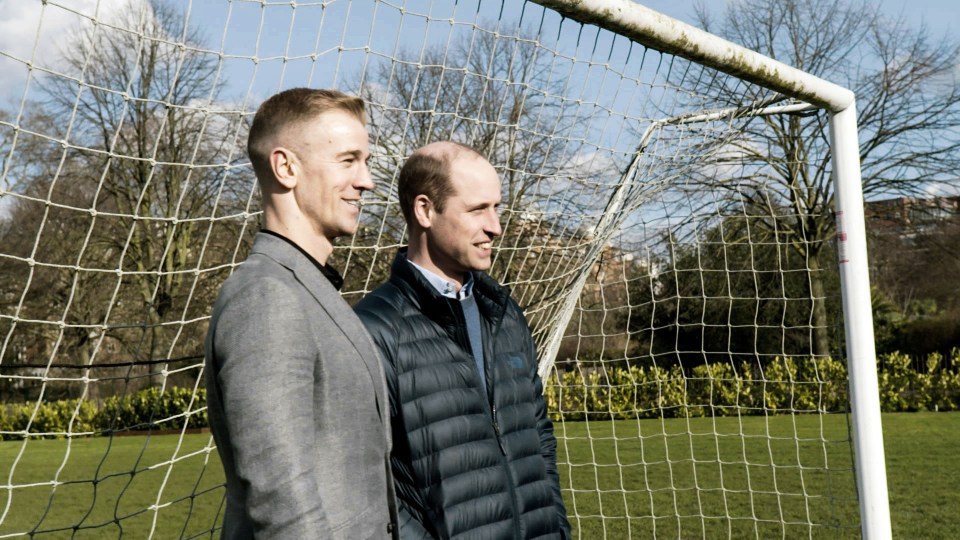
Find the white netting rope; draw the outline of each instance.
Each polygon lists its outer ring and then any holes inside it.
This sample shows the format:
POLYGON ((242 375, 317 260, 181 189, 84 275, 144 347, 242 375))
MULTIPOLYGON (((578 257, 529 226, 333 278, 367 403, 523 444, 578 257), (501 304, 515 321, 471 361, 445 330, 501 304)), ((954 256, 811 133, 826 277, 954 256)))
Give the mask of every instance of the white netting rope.
MULTIPOLYGON (((763 177, 756 157, 767 149, 751 136, 769 118, 811 113, 809 108, 588 25, 581 25, 532 3, 385 1, 147 3, 99 0, 90 10, 68 2, 39 2, 30 51, 0 51, 0 61, 22 76, 23 91, 0 104, 0 236, 0 264, 11 279, 0 292, 0 390, 6 403, 0 426, 2 464, 0 538, 47 532, 83 531, 189 537, 209 534, 223 516, 216 449, 203 426, 202 336, 216 287, 243 260, 259 216, 255 185, 244 151, 246 127, 262 98, 290 86, 336 87, 367 98, 378 188, 362 207, 361 232, 337 245, 334 256, 347 281, 343 295, 353 301, 380 284, 404 233, 395 193, 397 167, 416 146, 447 137, 474 145, 489 157, 504 181, 503 231, 492 272, 526 309, 543 355, 542 370, 560 445, 561 481, 571 519, 581 537, 817 535, 857 527, 846 427, 833 420, 835 376, 814 360, 810 374, 784 360, 817 359, 808 343, 818 330, 811 305, 824 299, 796 291, 795 278, 815 271, 793 254, 786 236, 797 216, 774 204, 756 207, 764 182, 705 191, 709 177, 763 177), (62 18, 71 19, 74 63, 58 59, 45 42, 62 39, 46 29, 62 18), (719 86, 743 89, 743 100, 730 104, 709 93, 719 86), (113 44, 129 45, 114 64, 104 61, 113 44), (63 502, 81 496, 93 501, 78 511, 63 502), (194 32, 210 27, 211 41, 194 32)), ((800 156, 782 156, 785 167, 800 164, 800 156)))

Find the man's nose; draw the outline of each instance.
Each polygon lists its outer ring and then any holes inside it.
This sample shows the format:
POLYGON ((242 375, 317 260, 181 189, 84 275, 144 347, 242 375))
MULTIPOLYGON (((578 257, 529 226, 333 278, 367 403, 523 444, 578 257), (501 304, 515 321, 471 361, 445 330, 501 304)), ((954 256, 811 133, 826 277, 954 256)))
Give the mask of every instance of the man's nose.
POLYGON ((495 208, 488 215, 488 219, 485 228, 485 232, 493 236, 500 236, 502 233, 502 227, 500 221, 500 217, 495 208))
POLYGON ((359 170, 354 182, 354 187, 360 190, 370 191, 374 189, 375 185, 373 181, 369 166, 366 162, 362 162, 359 168, 359 170))

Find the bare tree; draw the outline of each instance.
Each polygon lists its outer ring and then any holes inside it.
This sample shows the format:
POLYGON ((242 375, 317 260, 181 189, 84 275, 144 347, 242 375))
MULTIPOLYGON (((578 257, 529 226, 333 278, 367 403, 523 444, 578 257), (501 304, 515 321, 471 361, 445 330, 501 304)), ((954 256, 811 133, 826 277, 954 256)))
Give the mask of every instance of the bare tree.
POLYGON ((878 351, 883 352, 901 351, 921 358, 933 352, 939 352, 949 359, 951 349, 960 343, 960 294, 956 285, 960 262, 960 196, 932 199, 917 199, 901 198, 884 201, 870 207, 872 226, 869 231, 872 283, 875 297, 874 308, 878 351))
POLYGON ((202 51, 202 37, 172 5, 159 0, 129 3, 111 24, 84 28, 74 35, 61 55, 65 71, 77 74, 82 83, 58 76, 40 80, 42 99, 28 104, 22 123, 28 133, 48 134, 35 141, 23 139, 17 149, 17 159, 28 164, 15 178, 21 192, 56 204, 44 213, 28 197, 17 203, 11 213, 36 226, 6 230, 3 241, 43 263, 24 299, 28 309, 46 309, 83 335, 57 345, 68 363, 88 362, 92 350, 108 339, 130 359, 147 363, 178 354, 173 345, 180 339, 182 352, 195 353, 200 331, 184 334, 178 322, 206 313, 219 280, 213 273, 193 272, 231 245, 227 240, 231 234, 214 219, 236 200, 221 188, 231 160, 238 157, 235 146, 241 124, 239 118, 215 112, 219 86, 217 56, 202 51), (65 148, 49 141, 69 141, 65 148))
POLYGON ((560 94, 563 82, 552 71, 551 56, 518 31, 495 34, 480 32, 466 36, 449 47, 441 45, 426 48, 418 58, 409 53, 390 63, 380 64, 361 92, 376 108, 371 117, 371 130, 381 151, 392 160, 381 165, 384 175, 391 176, 411 151, 432 141, 451 139, 473 146, 501 169, 504 182, 505 202, 508 206, 522 204, 537 180, 536 175, 551 175, 569 168, 577 148, 559 147, 569 142, 550 136, 572 126, 572 107, 565 107, 548 94, 560 94))
MULTIPOLYGON (((921 192, 928 183, 953 179, 960 162, 960 86, 956 77, 960 48, 947 38, 936 41, 925 28, 911 28, 902 20, 888 20, 870 3, 845 0, 745 0, 728 4, 722 19, 716 22, 702 4, 698 6, 698 18, 702 28, 785 63, 852 89, 857 99, 864 195, 921 192)), ((811 115, 772 115, 752 119, 739 135, 722 140, 728 150, 718 153, 716 162, 753 162, 754 167, 716 169, 692 178, 692 187, 730 193, 732 204, 768 209, 777 219, 758 222, 775 223, 804 261, 809 271, 814 333, 811 346, 816 355, 830 354, 824 284, 821 279, 825 249, 835 236, 833 208, 835 193, 830 181, 831 165, 825 113, 811 115)), ((702 71, 676 75, 722 104, 734 106, 751 101, 772 100, 767 91, 702 71)))

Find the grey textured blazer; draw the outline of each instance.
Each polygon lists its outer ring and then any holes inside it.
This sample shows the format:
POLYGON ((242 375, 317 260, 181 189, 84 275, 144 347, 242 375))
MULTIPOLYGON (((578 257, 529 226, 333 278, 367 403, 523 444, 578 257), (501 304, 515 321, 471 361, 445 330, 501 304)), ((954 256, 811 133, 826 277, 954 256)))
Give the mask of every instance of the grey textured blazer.
POLYGON ((389 465, 390 446, 389 409, 382 367, 374 347, 361 322, 325 276, 305 254, 281 238, 259 232, 247 260, 225 281, 214 307, 206 343, 206 379, 209 420, 226 475, 227 499, 222 538, 386 538, 395 530, 395 505, 389 465))

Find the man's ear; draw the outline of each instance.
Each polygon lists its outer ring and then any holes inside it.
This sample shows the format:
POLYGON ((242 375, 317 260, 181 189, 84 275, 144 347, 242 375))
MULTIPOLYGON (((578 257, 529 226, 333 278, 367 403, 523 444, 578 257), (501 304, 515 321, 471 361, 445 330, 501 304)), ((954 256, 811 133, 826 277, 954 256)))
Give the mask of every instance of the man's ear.
POLYGON ((429 229, 432 223, 436 210, 431 200, 424 193, 416 196, 413 202, 413 214, 415 219, 421 228, 425 229, 429 229))
POLYGON ((293 189, 296 185, 298 167, 301 167, 296 155, 292 150, 282 147, 276 147, 270 153, 269 160, 272 171, 279 184, 287 189, 293 189))

